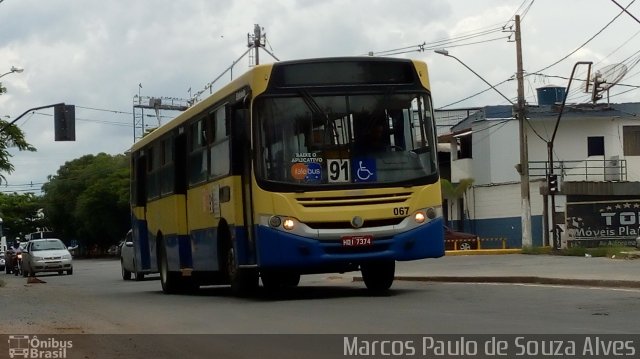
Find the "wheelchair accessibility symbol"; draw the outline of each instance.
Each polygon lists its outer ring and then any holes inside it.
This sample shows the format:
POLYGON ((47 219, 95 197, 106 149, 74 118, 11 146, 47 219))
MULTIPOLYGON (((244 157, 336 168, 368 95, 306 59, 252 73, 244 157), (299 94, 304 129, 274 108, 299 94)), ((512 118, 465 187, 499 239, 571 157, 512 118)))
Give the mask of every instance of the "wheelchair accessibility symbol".
POLYGON ((375 159, 367 158, 358 158, 353 161, 353 165, 352 172, 356 174, 355 179, 354 177, 355 182, 374 182, 377 180, 376 167, 376 163, 375 159))

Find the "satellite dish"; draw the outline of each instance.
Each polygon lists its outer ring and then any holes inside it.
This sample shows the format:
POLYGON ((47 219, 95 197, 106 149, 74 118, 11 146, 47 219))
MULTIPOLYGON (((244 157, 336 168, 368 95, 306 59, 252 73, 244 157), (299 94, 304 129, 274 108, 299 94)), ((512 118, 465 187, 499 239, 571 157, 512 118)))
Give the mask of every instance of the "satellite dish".
POLYGON ((595 72, 591 79, 594 84, 592 99, 594 103, 598 100, 602 98, 601 92, 607 91, 621 80, 626 75, 628 71, 628 67, 621 63, 613 64, 606 66, 599 70, 595 72))

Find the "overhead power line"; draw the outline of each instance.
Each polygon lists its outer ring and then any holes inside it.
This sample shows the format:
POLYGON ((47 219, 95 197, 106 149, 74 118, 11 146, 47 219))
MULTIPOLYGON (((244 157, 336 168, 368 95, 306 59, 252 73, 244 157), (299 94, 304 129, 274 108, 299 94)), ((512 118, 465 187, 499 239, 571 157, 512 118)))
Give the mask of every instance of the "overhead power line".
MULTIPOLYGON (((564 56, 558 60, 543 68, 534 72, 523 75, 526 77, 539 74, 548 69, 562 62, 581 49, 598 36, 622 15, 625 11, 622 11, 617 15, 592 36, 582 44, 568 54, 564 56)), ((467 100, 477 96, 485 92, 490 90, 492 88, 488 88, 483 90, 466 97, 463 99, 459 100, 438 108, 439 109, 443 109, 447 107, 467 100)), ((495 85, 495 87, 499 86, 513 79, 513 77, 509 78, 495 85)), ((635 2, 634 0, 625 8, 627 8, 635 2)))
POLYGON ((620 5, 617 1, 613 0, 610 0, 619 7, 626 13, 633 18, 636 22, 640 23, 640 20, 637 18, 626 9, 632 4, 630 4, 625 8, 620 5))

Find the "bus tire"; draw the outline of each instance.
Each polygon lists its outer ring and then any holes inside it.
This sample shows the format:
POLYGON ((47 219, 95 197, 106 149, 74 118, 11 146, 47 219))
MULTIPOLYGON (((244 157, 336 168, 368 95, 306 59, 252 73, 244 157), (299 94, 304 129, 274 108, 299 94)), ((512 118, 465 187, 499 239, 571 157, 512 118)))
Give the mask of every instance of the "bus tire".
POLYGON ((174 294, 179 293, 181 288, 178 275, 169 271, 166 249, 164 241, 160 241, 159 252, 160 250, 159 263, 159 268, 161 284, 162 289, 165 294, 174 294))
POLYGON ((300 274, 296 273, 289 273, 269 271, 265 271, 261 273, 261 277, 262 283, 265 288, 269 290, 274 290, 288 288, 292 288, 298 286, 300 279, 300 274))
POLYGON ((387 292, 393 283, 395 275, 395 261, 391 260, 386 261, 380 261, 365 263, 361 264, 361 272, 363 280, 368 290, 376 294, 383 294, 387 292))
POLYGON ((256 289, 258 288, 259 282, 258 274, 257 270, 250 268, 239 268, 237 261, 237 256, 233 246, 230 242, 226 247, 225 268, 231 288, 232 293, 237 296, 247 296, 255 293, 256 289))

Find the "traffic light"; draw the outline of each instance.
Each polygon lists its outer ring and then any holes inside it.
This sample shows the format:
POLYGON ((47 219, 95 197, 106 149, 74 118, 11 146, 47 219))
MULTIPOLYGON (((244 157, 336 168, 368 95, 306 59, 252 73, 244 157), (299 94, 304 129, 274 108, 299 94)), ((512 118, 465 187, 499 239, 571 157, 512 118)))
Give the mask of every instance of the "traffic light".
POLYGON ((58 104, 54 106, 54 121, 55 141, 75 141, 75 106, 73 105, 58 104))
POLYGON ((547 178, 548 186, 548 190, 550 194, 554 194, 558 192, 559 190, 559 186, 558 179, 557 175, 551 174, 552 175, 548 175, 548 180, 547 178))

